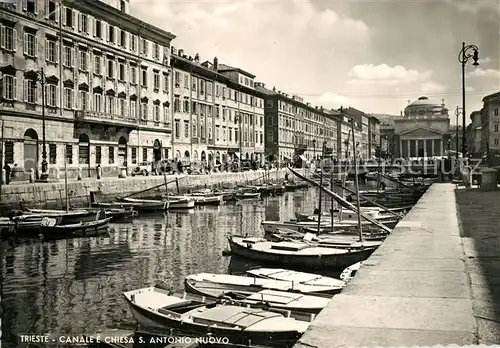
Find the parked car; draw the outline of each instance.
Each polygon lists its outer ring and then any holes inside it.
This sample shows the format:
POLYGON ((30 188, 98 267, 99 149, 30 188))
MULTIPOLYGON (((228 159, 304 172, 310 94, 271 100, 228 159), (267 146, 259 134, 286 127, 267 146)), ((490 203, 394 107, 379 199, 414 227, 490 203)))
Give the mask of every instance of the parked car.
POLYGON ((142 163, 137 163, 136 167, 132 170, 131 174, 132 176, 139 175, 148 176, 151 172, 152 167, 151 163, 147 162, 140 162, 142 163))

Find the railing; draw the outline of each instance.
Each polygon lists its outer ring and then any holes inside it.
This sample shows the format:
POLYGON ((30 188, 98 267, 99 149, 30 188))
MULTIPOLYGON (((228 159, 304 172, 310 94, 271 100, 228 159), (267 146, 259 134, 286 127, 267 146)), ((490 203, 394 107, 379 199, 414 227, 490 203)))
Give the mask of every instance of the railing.
POLYGON ((75 111, 75 120, 82 122, 82 121, 89 122, 99 122, 117 124, 121 125, 136 126, 138 121, 134 118, 121 116, 122 115, 116 115, 102 112, 90 111, 81 111, 75 111))
POLYGON ((206 143, 206 138, 201 138, 200 141, 202 143, 206 143))

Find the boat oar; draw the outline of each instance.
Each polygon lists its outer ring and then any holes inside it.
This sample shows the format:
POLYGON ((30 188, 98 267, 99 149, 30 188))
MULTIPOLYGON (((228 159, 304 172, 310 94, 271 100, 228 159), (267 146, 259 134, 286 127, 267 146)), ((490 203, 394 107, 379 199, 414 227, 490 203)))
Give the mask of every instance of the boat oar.
POLYGON ((348 202, 338 195, 330 190, 326 188, 314 181, 302 175, 296 171, 291 168, 288 168, 292 173, 301 179, 315 186, 320 188, 324 192, 332 197, 340 204, 344 207, 353 211, 360 214, 360 216, 369 221, 373 224, 378 226, 389 233, 393 231, 390 228, 380 222, 365 214, 357 211, 359 210, 352 204, 348 202))
POLYGON ((179 179, 183 179, 187 177, 187 175, 180 178, 177 178, 152 187, 139 191, 132 193, 122 197, 118 197, 116 198, 120 200, 126 198, 142 193, 156 189, 169 184, 170 183, 176 182, 179 179))

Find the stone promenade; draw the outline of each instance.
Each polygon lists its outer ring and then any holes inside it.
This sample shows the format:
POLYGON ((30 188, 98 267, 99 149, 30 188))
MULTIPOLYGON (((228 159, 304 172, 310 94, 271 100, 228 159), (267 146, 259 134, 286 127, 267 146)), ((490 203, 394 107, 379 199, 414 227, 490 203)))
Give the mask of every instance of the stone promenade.
POLYGON ((326 348, 337 347, 439 345, 499 344, 500 337, 498 297, 500 293, 500 243, 498 243, 500 215, 500 198, 497 193, 476 192, 464 190, 457 191, 459 204, 457 209, 454 184, 434 184, 400 223, 382 245, 364 264, 356 276, 347 286, 341 294, 334 297, 328 306, 317 317, 308 331, 303 336, 296 347, 300 348, 311 347, 326 348), (462 213, 463 224, 460 224, 457 216, 458 210, 462 213), (496 214, 491 223, 484 221, 491 218, 496 214), (488 202, 480 203, 484 198, 488 202), (477 215, 477 209, 483 212, 477 215))

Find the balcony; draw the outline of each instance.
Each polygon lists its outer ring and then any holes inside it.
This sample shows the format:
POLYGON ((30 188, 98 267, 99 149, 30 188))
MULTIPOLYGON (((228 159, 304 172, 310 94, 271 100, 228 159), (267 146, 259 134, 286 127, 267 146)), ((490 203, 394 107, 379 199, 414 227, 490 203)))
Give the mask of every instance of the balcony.
POLYGON ((191 140, 192 144, 197 144, 199 141, 200 140, 196 137, 192 137, 191 140))
POLYGON ((303 151, 307 150, 307 145, 305 144, 296 144, 296 149, 299 150, 303 150, 303 151))
POLYGON ((110 114, 102 112, 89 111, 85 111, 75 111, 75 121, 78 122, 95 123, 114 126, 134 128, 137 127, 137 120, 134 118, 126 117, 119 115, 110 114))
POLYGON ((206 143, 206 138, 201 138, 200 141, 200 143, 204 143, 202 144, 206 143))

